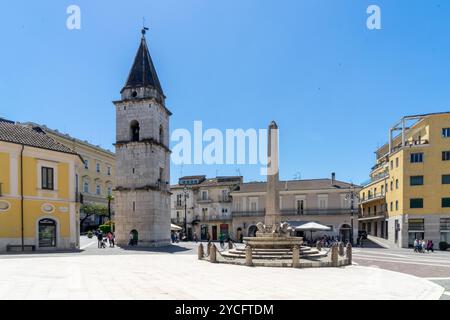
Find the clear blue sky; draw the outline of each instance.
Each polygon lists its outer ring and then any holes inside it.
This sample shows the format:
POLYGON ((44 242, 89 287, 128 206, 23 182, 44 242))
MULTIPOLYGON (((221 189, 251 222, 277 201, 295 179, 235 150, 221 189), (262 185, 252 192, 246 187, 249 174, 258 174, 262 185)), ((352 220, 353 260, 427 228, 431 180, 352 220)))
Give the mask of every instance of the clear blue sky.
MULTIPOLYGON (((138 46, 143 15, 151 28, 147 41, 167 98, 167 105, 173 113, 171 128, 192 128, 194 120, 201 120, 207 128, 265 128, 273 118, 280 124, 281 178, 292 179, 296 172, 301 172, 302 178, 323 178, 335 171, 338 179, 360 182, 367 179, 376 147, 386 142, 388 129, 402 115, 450 110, 450 1, 394 0, 340 0, 232 0, 224 1, 202 0, 136 0, 121 1, 85 0, 57 1, 49 0, 31 1, 18 0, 0 4, 0 36, 2 43, 0 53, 0 115, 13 120, 37 122, 111 149, 115 139, 115 112, 111 101, 118 100, 138 46), (382 10, 382 30, 372 32, 366 28, 366 9, 369 4, 378 4, 382 10), (66 8, 71 4, 80 5, 82 12, 82 30, 72 32, 66 28, 66 8)), ((235 175, 237 166, 185 166, 182 174, 235 175)), ((262 180, 258 166, 239 166, 246 180, 262 180)), ((172 166, 172 181, 176 181, 181 172, 180 166, 172 166)))

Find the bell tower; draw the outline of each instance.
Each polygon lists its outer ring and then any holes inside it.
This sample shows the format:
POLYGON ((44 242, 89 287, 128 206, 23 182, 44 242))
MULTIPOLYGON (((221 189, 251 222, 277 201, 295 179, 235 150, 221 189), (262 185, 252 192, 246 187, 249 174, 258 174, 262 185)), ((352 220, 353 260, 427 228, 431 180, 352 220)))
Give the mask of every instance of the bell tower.
POLYGON ((124 247, 130 244, 145 247, 164 246, 170 244, 170 161, 169 138, 169 119, 172 114, 165 106, 165 97, 149 52, 145 35, 147 29, 143 28, 140 45, 126 83, 121 92, 121 100, 113 102, 116 109, 116 170, 115 193, 116 212, 115 217, 115 231, 117 244, 124 247))

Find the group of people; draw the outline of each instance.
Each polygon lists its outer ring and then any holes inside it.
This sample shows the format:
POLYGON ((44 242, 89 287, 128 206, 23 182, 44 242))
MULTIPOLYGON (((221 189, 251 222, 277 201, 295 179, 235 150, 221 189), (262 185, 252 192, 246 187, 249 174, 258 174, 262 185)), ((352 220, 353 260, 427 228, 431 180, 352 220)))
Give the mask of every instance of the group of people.
POLYGON ((413 246, 414 246, 414 252, 425 253, 425 251, 428 252, 434 252, 434 245, 432 240, 427 240, 429 241, 415 239, 413 246))
POLYGON ((98 240, 98 248, 104 249, 106 248, 108 243, 110 248, 115 248, 115 236, 113 232, 108 232, 105 236, 101 230, 97 230, 95 233, 96 236, 98 240))

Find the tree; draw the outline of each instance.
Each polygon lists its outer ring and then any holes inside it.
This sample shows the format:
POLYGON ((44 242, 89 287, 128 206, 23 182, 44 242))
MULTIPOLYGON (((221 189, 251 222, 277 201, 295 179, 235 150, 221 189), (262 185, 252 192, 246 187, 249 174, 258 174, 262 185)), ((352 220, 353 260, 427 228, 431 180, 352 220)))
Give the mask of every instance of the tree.
POLYGON ((84 204, 81 206, 81 210, 85 216, 80 221, 80 227, 82 227, 85 221, 89 218, 94 215, 103 216, 108 216, 108 209, 105 205, 95 204, 84 204))

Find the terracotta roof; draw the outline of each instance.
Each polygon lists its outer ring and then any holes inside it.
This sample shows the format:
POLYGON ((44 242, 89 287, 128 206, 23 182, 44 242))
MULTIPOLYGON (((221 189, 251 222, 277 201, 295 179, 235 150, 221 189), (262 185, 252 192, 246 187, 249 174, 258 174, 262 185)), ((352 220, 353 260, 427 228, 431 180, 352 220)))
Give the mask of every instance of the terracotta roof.
MULTIPOLYGON (((311 180, 302 180, 280 181, 278 185, 278 191, 301 190, 314 190, 337 189, 347 189, 351 187, 350 183, 335 180, 333 185, 331 179, 315 179, 311 180)), ((260 192, 265 192, 267 187, 265 182, 251 182, 240 185, 239 190, 235 191, 235 193, 260 192)), ((357 188, 360 186, 354 186, 357 188)))
POLYGON ((32 128, 25 126, 7 122, 0 122, 0 141, 3 141, 18 144, 60 152, 78 155, 75 151, 56 141, 47 135, 45 133, 42 129, 38 127, 32 128))

